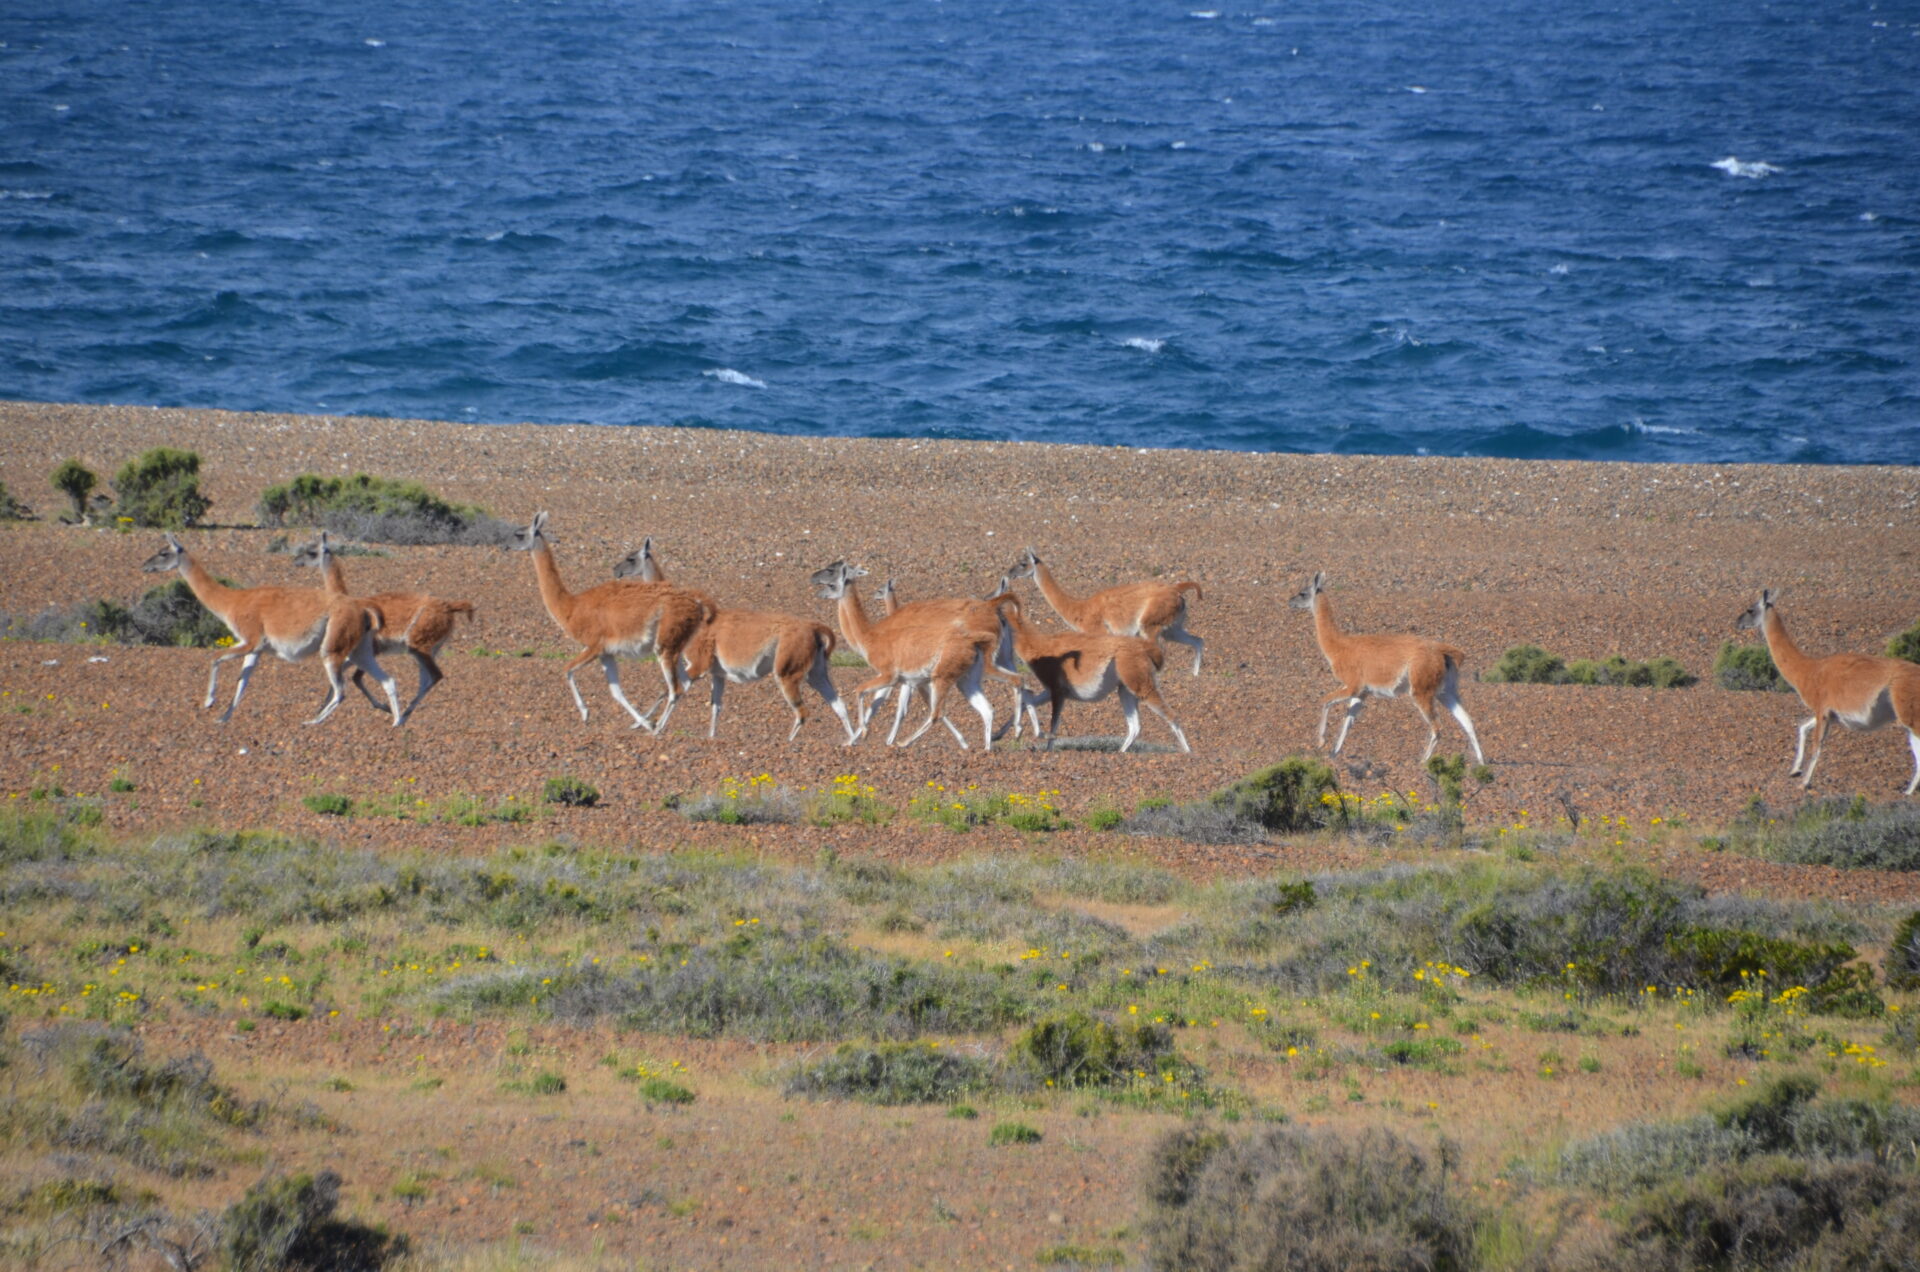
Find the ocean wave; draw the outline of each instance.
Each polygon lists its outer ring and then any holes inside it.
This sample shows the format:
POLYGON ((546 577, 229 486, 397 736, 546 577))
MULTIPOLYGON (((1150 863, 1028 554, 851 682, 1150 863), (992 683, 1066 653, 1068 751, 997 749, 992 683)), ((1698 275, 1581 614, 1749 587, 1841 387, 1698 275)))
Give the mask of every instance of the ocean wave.
POLYGON ((768 387, 766 383, 731 368, 709 368, 702 371, 703 376, 710 377, 723 383, 764 390, 768 387))
POLYGON ((1151 354, 1157 354, 1165 347, 1166 341, 1162 339, 1135 336, 1125 338, 1120 342, 1123 347, 1139 350, 1151 354))
POLYGON ((1730 176, 1751 179, 1758 179, 1781 172, 1779 167, 1763 161, 1742 161, 1731 155, 1708 165, 1730 176))

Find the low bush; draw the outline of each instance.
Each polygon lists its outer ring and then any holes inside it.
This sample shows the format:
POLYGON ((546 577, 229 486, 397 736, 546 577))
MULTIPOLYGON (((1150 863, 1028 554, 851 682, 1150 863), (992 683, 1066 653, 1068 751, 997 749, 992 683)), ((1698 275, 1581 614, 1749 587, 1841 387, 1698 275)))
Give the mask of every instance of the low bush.
POLYGON ((317 793, 303 798, 302 803, 308 810, 323 816, 343 817, 351 815, 354 805, 352 798, 343 794, 335 793, 317 793))
POLYGON ((542 798, 547 803, 573 807, 594 807, 601 797, 598 789, 585 781, 571 776, 561 776, 547 779, 543 787, 542 798))
POLYGON ((200 457, 194 452, 162 447, 147 451, 123 467, 112 482, 118 499, 118 515, 138 526, 177 530, 196 526, 212 504, 198 489, 200 457))
POLYGON ((1920 911, 1915 911, 1901 923, 1890 944, 1885 963, 1885 978, 1890 987, 1903 990, 1920 989, 1920 911))
POLYGON ((1233 1141, 1208 1128, 1191 1126, 1172 1131, 1155 1146, 1146 1185, 1149 1207, 1144 1222, 1147 1267, 1168 1272, 1346 1272, 1350 1269, 1463 1269, 1473 1266, 1475 1231, 1480 1215, 1450 1176, 1444 1151, 1439 1161, 1388 1130, 1370 1129, 1354 1134, 1281 1125, 1233 1141))
POLYGON ((1130 1085, 1143 1076, 1159 1082, 1169 1074, 1192 1077, 1191 1068, 1177 1053, 1171 1031, 1163 1025, 1130 1023, 1120 1027, 1087 1012, 1075 1011, 1039 1020, 1015 1041, 1009 1058, 1037 1078, 1059 1088, 1098 1088, 1130 1085))
POLYGON ((989 1133, 988 1142, 990 1146, 999 1147, 1032 1144, 1042 1142, 1043 1136, 1039 1130, 1025 1123, 1014 1121, 997 1123, 989 1133))
MULTIPOLYGON (((610 1018, 628 1029, 706 1037, 732 1036, 764 1041, 815 1041, 852 1035, 910 1037, 924 1032, 961 1033, 989 1031, 1022 1016, 1026 1009, 1013 984, 987 970, 931 965, 869 953, 824 939, 800 940, 769 932, 764 938, 742 936, 728 943, 687 948, 655 970, 608 975, 595 968, 553 974, 544 995, 538 974, 496 983, 522 1002, 536 996, 560 1018, 582 1020, 610 1018)), ((456 988, 449 1002, 469 998, 484 987, 456 988)), ((510 998, 477 1005, 512 1005, 510 998)))
POLYGON ((364 1225, 336 1217, 341 1181, 336 1172, 324 1171, 317 1175, 271 1176, 256 1183, 220 1219, 220 1250, 222 1266, 236 1272, 279 1272, 283 1269, 378 1269, 406 1251, 406 1240, 364 1225))
POLYGON ((1752 1159, 1783 1155, 1804 1161, 1867 1160, 1883 1165, 1912 1164, 1912 1145, 1920 1140, 1920 1109, 1884 1100, 1820 1099, 1818 1082, 1802 1074, 1787 1074, 1765 1084, 1714 1112, 1672 1122, 1635 1123, 1566 1146, 1558 1153, 1552 1172, 1562 1181, 1617 1196, 1662 1188, 1752 1159))
POLYGON ((88 513, 88 499, 98 484, 98 476, 76 459, 70 458, 57 467, 50 476, 51 485, 70 500, 72 507, 71 520, 76 524, 86 522, 88 513))
POLYGON ((1905 800, 1875 806, 1860 796, 1815 800, 1784 816, 1756 802, 1731 824, 1723 842, 1730 848, 1774 860, 1845 868, 1902 871, 1920 870, 1920 806, 1905 800))
POLYGON ((1294 756, 1252 774, 1219 791, 1201 804, 1177 804, 1161 801, 1145 801, 1118 828, 1128 833, 1178 838, 1205 843, 1258 842, 1270 834, 1298 833, 1350 824, 1348 802, 1342 799, 1334 769, 1313 756, 1294 756))
POLYGON ((1714 679, 1722 688, 1738 691, 1791 691, 1791 686, 1780 675, 1765 644, 1739 644, 1728 640, 1720 647, 1713 666, 1714 679))
POLYGON ((641 1080, 640 1095, 648 1104, 687 1105, 696 1102, 696 1093, 689 1087, 660 1076, 653 1076, 641 1080))
POLYGON ((4 482, 0 480, 0 521, 18 520, 29 515, 32 511, 14 497, 4 482))
POLYGON ((129 645, 137 644, 183 647, 212 647, 232 637, 228 627, 199 603, 184 580, 175 579, 151 589, 131 606, 105 599, 52 608, 23 619, 8 616, 0 631, 11 637, 30 640, 80 642, 107 640, 129 645))
POLYGON ((1568 662, 1538 646, 1529 644, 1510 648, 1481 679, 1496 683, 1523 683, 1666 688, 1680 688, 1696 683, 1697 679, 1674 659, 1664 656, 1645 661, 1633 661, 1615 653, 1601 660, 1581 659, 1568 662))
POLYGON ((1852 1272, 1892 1272, 1913 1267, 1912 1253, 1920 1239, 1920 1178, 1877 1162, 1857 1160, 1812 1161, 1774 1155, 1747 1160, 1674 1181, 1635 1200, 1625 1209, 1618 1246, 1598 1261, 1601 1268, 1640 1269, 1848 1269, 1852 1272))
POLYGON ((1886 656, 1920 664, 1920 622, 1916 622, 1913 626, 1889 639, 1885 649, 1886 656))
POLYGON ((260 498, 257 511, 264 524, 316 526, 349 538, 402 545, 435 544, 490 545, 506 543, 514 529, 476 506, 453 504, 416 483, 359 473, 346 478, 301 474, 289 482, 268 488, 260 498))
POLYGON ((827 1057, 798 1068, 788 1080, 785 1090, 790 1095, 859 1100, 884 1105, 947 1103, 965 1095, 987 1091, 994 1085, 995 1069, 988 1061, 931 1043, 884 1043, 876 1044, 844 1044, 827 1057))

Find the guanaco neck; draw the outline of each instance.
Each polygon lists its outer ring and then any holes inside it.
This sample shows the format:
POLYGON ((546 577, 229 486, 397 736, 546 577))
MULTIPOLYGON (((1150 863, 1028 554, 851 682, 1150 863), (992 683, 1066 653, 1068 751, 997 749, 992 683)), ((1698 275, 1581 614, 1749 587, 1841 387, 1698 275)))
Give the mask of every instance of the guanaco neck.
POLYGON ((1065 591, 1057 582, 1046 563, 1036 561, 1034 567, 1034 577, 1039 590, 1053 608, 1072 625, 1079 626, 1082 602, 1065 591))
POLYGON ((1323 654, 1331 661, 1341 652, 1346 640, 1332 614, 1330 604, 1325 593, 1321 592, 1314 595, 1311 608, 1314 621, 1317 641, 1323 654))
POLYGON ((1783 677, 1798 690, 1815 660, 1803 652, 1791 639, 1777 610, 1769 607, 1764 615, 1762 629, 1769 652, 1776 668, 1783 677))
POLYGON ((1040 653, 1039 647, 1043 634, 1026 622, 1022 606, 1016 597, 1007 595, 995 601, 995 608, 1007 622, 1012 633, 1015 653, 1022 660, 1031 663, 1040 653))
POLYGON ((178 570, 199 602, 207 609, 223 619, 232 612, 239 597, 239 591, 222 585, 209 574, 189 555, 183 551, 179 556, 178 570))
POLYGON ((334 554, 330 551, 323 554, 322 561, 322 573, 324 589, 330 598, 344 597, 348 595, 343 573, 334 554))
POLYGON ((531 552, 541 597, 550 615, 563 630, 567 629, 572 612, 574 598, 561 579, 548 544, 542 538, 536 542, 531 552))
POLYGON ((871 657, 868 653, 868 638, 872 629, 857 593, 857 585, 849 578, 837 605, 837 612, 842 634, 849 646, 871 662, 871 657))

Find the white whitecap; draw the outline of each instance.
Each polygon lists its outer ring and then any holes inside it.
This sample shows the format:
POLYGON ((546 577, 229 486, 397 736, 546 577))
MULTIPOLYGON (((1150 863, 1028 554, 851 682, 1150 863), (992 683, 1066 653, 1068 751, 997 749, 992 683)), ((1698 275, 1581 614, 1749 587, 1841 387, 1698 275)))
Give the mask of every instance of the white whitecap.
POLYGON ((1201 10, 1197 11, 1190 11, 1188 16, 1195 19, 1204 20, 1212 20, 1217 19, 1220 15, 1219 11, 1215 10, 1201 10))
POLYGON ((383 40, 369 37, 362 41, 366 46, 376 48, 385 47, 387 42, 383 40))
POLYGON ((12 190, 0 189, 0 199, 37 200, 47 200, 54 197, 52 192, 46 191, 12 190))
POLYGON ((731 368, 711 368, 702 371, 702 375, 713 378, 723 383, 758 389, 764 389, 769 387, 763 382, 731 368))
POLYGON ((1103 153, 1106 148, 1104 144, 1099 142, 1087 142, 1085 148, 1092 153, 1103 153))
POLYGON ((1699 429, 1651 424, 1638 417, 1634 417, 1628 426, 1632 432, 1648 435, 1674 435, 1695 436, 1700 435, 1699 429))
POLYGON ((1425 94, 1429 91, 1425 86, 1416 85, 1412 85, 1407 88, 1408 92, 1416 95, 1425 94))
POLYGON ((1166 342, 1162 339, 1136 336, 1124 339, 1121 343, 1123 347, 1139 350, 1151 354, 1157 354, 1163 349, 1166 342))
POLYGON ((507 231, 503 230, 498 230, 484 235, 484 241, 491 242, 497 242, 501 241, 506 237, 507 231))
POLYGON ((1742 161, 1731 155, 1709 165, 1731 176, 1752 179, 1757 179, 1780 172, 1780 168, 1763 161, 1742 161))
POLYGON ((1858 219, 1864 222, 1873 222, 1878 220, 1877 214, 1871 211, 1861 212, 1858 219))
POLYGON ((1550 267, 1549 273, 1558 276, 1566 276, 1570 271, 1570 267, 1564 263, 1557 263, 1550 267))

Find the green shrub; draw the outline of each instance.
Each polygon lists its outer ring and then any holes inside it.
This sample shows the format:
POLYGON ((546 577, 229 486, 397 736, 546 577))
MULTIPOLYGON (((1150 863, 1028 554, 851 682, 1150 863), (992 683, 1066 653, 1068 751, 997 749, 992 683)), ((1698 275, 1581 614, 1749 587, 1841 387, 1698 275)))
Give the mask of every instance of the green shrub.
POLYGON ((1015 1120, 996 1124, 991 1130, 988 1139, 989 1145, 997 1147, 1038 1143, 1042 1141, 1042 1132, 1029 1125, 1015 1120))
POLYGON ((1673 658, 1661 656, 1647 661, 1632 661, 1616 653, 1600 660, 1581 659, 1568 662, 1536 645, 1511 647, 1482 679, 1490 682, 1669 688, 1678 688, 1693 684, 1697 679, 1673 658))
POLYGON ((1913 626, 1889 639, 1885 650, 1886 656, 1920 664, 1920 622, 1916 622, 1913 626))
POLYGON ((1525 644, 1509 648, 1492 668, 1481 675, 1484 681, 1496 683, 1525 683, 1556 684, 1565 683, 1566 665, 1561 658, 1536 645, 1525 644))
POLYGON ((303 474, 287 483, 270 487, 261 495, 257 510, 264 524, 317 526, 349 538, 397 544, 458 544, 491 545, 505 542, 513 530, 478 507, 451 503, 417 483, 359 473, 346 478, 303 474))
POLYGON ((303 798, 302 802, 306 808, 319 815, 341 817, 351 815, 355 802, 348 796, 336 793, 317 793, 303 798))
POLYGON ((1715 680, 1722 688, 1739 691, 1788 691, 1792 688, 1780 675, 1765 644, 1737 644, 1729 640, 1722 645, 1716 656, 1713 668, 1715 680))
POLYGON ((87 504, 88 498, 98 484, 98 477, 77 460, 70 458, 57 467, 51 475, 51 483, 54 488, 68 497, 72 505, 72 520, 76 523, 86 522, 88 510, 87 504))
POLYGON ((599 801, 600 793, 597 788, 581 779, 569 776, 548 778, 544 785, 542 798, 547 803, 575 807, 592 807, 599 801))
POLYGON ((1266 1128, 1235 1142, 1207 1128, 1187 1127, 1170 1132, 1155 1148, 1146 1183, 1149 1208, 1144 1223, 1147 1267, 1166 1272, 1345 1272, 1349 1269, 1464 1269, 1475 1266, 1475 1230, 1480 1218, 1463 1189, 1449 1179, 1445 1156, 1436 1164, 1420 1149, 1387 1130, 1371 1129, 1355 1134, 1285 1125, 1266 1128))
POLYGON ((220 1222, 220 1265, 235 1272, 278 1272, 291 1268, 334 1269, 379 1269, 406 1250, 406 1242, 373 1228, 336 1218, 341 1180, 333 1171, 323 1171, 319 1175, 269 1176, 249 1188, 243 1198, 225 1211, 220 1222))
POLYGON ((696 1094, 691 1088, 663 1077, 655 1076, 642 1080, 639 1094, 649 1104, 686 1105, 696 1102, 696 1094))
POLYGON ((262 1005, 262 1013, 273 1018, 286 1021, 297 1021, 303 1019, 308 1013, 304 1007, 277 1000, 271 1000, 262 1005))
POLYGON ((128 645, 141 644, 183 647, 211 647, 230 637, 229 628, 200 604, 184 580, 174 579, 148 590, 139 601, 128 607, 110 599, 80 602, 61 608, 50 608, 24 620, 8 618, 0 627, 6 635, 32 640, 83 642, 109 640, 128 645))
POLYGON ((1240 780, 1212 797, 1211 803, 1274 833, 1292 833, 1316 829, 1346 820, 1346 807, 1338 800, 1339 786, 1332 767, 1312 756, 1293 756, 1240 780))
POLYGON ((194 452, 162 447, 151 449, 123 467, 112 483, 118 498, 118 513, 138 526, 178 530, 196 525, 212 504, 198 489, 200 457, 194 452))
POLYGON ((1118 827, 1125 819, 1125 814, 1118 809, 1110 806, 1101 806, 1090 809, 1085 818, 1087 828, 1097 832, 1110 831, 1118 827))
POLYGON ((26 516, 32 511, 14 497, 4 482, 0 480, 0 521, 17 520, 26 516))
POLYGON ((1879 806, 1858 795, 1808 802, 1789 812, 1772 809, 1756 797, 1718 840, 1720 847, 1782 861, 1833 866, 1845 869, 1920 870, 1920 805, 1899 799, 1879 806))
POLYGON ((1678 1180, 1636 1199, 1625 1212, 1616 1266, 1691 1269, 1779 1269, 1844 1268, 1860 1272, 1908 1268, 1920 1229, 1920 1178, 1877 1162, 1856 1160, 1812 1161, 1773 1156, 1751 1159, 1678 1180))
POLYGON ((1186 1067, 1175 1050, 1171 1031, 1161 1024, 1131 1024, 1121 1028, 1081 1010, 1041 1019, 1021 1035, 1012 1046, 1012 1058, 1038 1078, 1062 1088, 1108 1087, 1131 1084, 1141 1072, 1157 1077, 1186 1067))
POLYGON ((993 1067, 985 1060, 929 1043, 848 1044, 840 1046, 833 1054, 797 1070, 786 1084, 787 1094, 829 1098, 854 1099, 885 1105, 944 1103, 963 1095, 986 1091, 993 1085, 993 1067))
POLYGON ((1891 941, 1885 963, 1885 977, 1889 987, 1905 990, 1920 988, 1920 911, 1915 911, 1902 922, 1891 941))

